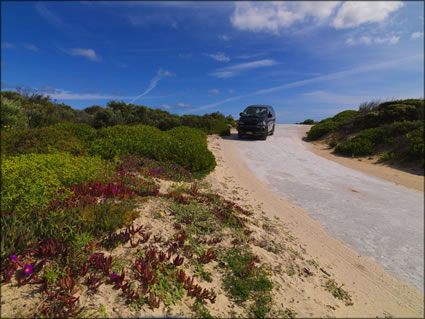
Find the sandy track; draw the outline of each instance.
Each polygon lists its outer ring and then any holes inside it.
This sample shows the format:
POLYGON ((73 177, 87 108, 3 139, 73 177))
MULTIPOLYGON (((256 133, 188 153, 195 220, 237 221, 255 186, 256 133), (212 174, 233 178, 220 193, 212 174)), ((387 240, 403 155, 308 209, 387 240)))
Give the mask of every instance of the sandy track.
POLYGON ((384 311, 398 317, 424 317, 424 296, 413 285, 398 280, 386 272, 383 267, 377 264, 370 258, 361 255, 338 240, 330 236, 319 223, 311 218, 308 211, 284 199, 274 192, 256 176, 252 172, 241 158, 238 143, 250 144, 251 149, 255 144, 272 142, 272 138, 265 142, 261 141, 244 141, 238 142, 235 137, 224 139, 216 137, 210 137, 209 144, 218 161, 218 165, 214 172, 207 178, 219 191, 230 193, 234 189, 243 189, 245 193, 240 201, 262 210, 269 217, 279 217, 293 234, 307 247, 307 251, 330 269, 337 281, 346 283, 349 290, 353 292, 354 306, 337 309, 334 314, 338 317, 368 317, 383 316, 384 311))
POLYGON ((371 256, 397 278, 408 281, 423 291, 424 249, 423 243, 424 229, 424 201, 423 194, 349 168, 311 153, 300 138, 306 128, 298 125, 277 125, 275 135, 265 142, 248 140, 234 142, 250 170, 272 190, 285 199, 308 210, 311 216, 322 224, 328 233, 338 238, 363 255, 371 256))

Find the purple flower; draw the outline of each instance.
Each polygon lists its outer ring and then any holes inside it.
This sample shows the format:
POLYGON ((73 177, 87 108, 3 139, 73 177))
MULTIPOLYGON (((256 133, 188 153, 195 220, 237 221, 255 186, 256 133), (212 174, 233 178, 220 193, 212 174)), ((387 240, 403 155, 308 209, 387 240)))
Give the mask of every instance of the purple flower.
POLYGON ((114 280, 117 276, 114 272, 110 275, 111 280, 114 280))
POLYGON ((116 192, 117 192, 117 189, 114 189, 111 191, 116 192))
POLYGON ((16 260, 17 258, 17 256, 13 254, 14 255, 10 255, 10 259, 12 260, 16 260))
POLYGON ((24 269, 24 273, 27 274, 31 274, 33 272, 34 268, 34 266, 30 264, 25 264, 24 269))
POLYGON ((105 201, 108 199, 105 197, 102 199, 105 201))

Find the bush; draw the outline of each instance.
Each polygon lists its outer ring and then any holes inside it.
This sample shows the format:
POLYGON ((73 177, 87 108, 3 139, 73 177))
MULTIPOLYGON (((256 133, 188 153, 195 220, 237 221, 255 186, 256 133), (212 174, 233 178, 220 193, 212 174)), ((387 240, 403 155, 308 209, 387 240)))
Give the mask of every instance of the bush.
POLYGON ((95 129, 84 123, 80 123, 62 122, 63 123, 58 123, 53 126, 54 128, 65 131, 69 132, 82 141, 87 145, 96 138, 97 132, 95 129))
POLYGON ((216 165, 214 156, 207 148, 205 134, 193 129, 187 128, 181 128, 164 132, 156 128, 143 125, 131 126, 118 126, 100 129, 98 133, 99 138, 92 142, 90 149, 91 154, 95 154, 107 159, 129 155, 138 155, 161 161, 171 160, 194 172, 210 172, 216 165))
POLYGON ((382 141, 383 137, 382 129, 378 128, 372 128, 365 130, 361 131, 358 135, 351 139, 345 141, 337 145, 335 149, 335 152, 340 154, 354 156, 364 155, 368 155, 372 154, 375 150, 376 144, 382 141))
POLYGON ((393 137, 407 134, 409 132, 417 129, 421 127, 423 127, 424 123, 423 121, 411 121, 395 122, 389 125, 386 125, 382 127, 383 130, 385 135, 393 137))
POLYGON ((338 124, 332 120, 326 119, 313 126, 307 133, 307 136, 309 140, 316 140, 328 133, 334 131, 338 128, 338 124))
POLYGON ((81 210, 80 213, 85 222, 83 228, 87 232, 97 237, 105 233, 111 233, 122 227, 131 223, 139 214, 131 203, 123 203, 117 204, 113 202, 106 202, 93 206, 87 207, 81 210))
POLYGON ((223 121, 217 120, 214 125, 212 129, 211 133, 215 134, 219 134, 221 136, 230 136, 230 129, 228 124, 227 124, 223 121))
POLYGON ((360 108, 358 115, 353 120, 353 127, 363 129, 375 127, 386 124, 391 124, 396 121, 401 122, 409 121, 408 122, 420 120, 423 121, 424 107, 424 101, 416 99, 409 99, 407 100, 398 100, 385 102, 370 108, 360 108))
POLYGON ((28 122, 26 117, 18 101, 10 100, 1 96, 1 109, 0 124, 1 128, 19 129, 23 129, 28 127, 28 122))
POLYGON ((315 123, 314 120, 310 119, 307 119, 302 122, 296 124, 301 124, 310 125, 315 123))
POLYGON ((166 132, 172 137, 181 141, 188 141, 192 143, 201 143, 206 145, 207 143, 207 134, 203 131, 199 129, 186 127, 187 126, 180 126, 167 131, 166 132))
POLYGON ((109 159, 131 154, 139 155, 162 161, 168 159, 168 144, 170 144, 171 137, 165 133, 156 128, 143 125, 131 126, 116 125, 108 128, 103 128, 98 131, 98 138, 91 143, 90 152, 93 154, 100 155, 102 158, 109 159))
POLYGON ((325 119, 316 124, 311 128, 307 134, 308 140, 315 140, 323 136, 328 133, 338 130, 345 122, 353 117, 357 114, 357 111, 349 110, 341 112, 334 116, 335 117, 325 119))
POLYGON ((7 155, 15 155, 33 153, 41 153, 43 154, 55 152, 68 152, 74 155, 84 155, 86 152, 84 145, 84 143, 70 133, 65 131, 59 130, 55 128, 39 128, 35 129, 28 129, 17 131, 12 134, 8 134, 3 138, 4 146, 4 150, 7 155))
POLYGON ((104 180, 110 174, 111 168, 105 162, 98 158, 81 156, 77 157, 73 156, 68 153, 56 153, 54 154, 27 154, 8 158, 3 160, 1 164, 2 174, 1 197, 1 207, 2 213, 29 213, 47 208, 52 199, 57 195, 58 191, 68 186, 76 185, 82 182, 89 181, 104 180))
POLYGON ((424 160, 424 126, 421 126, 421 127, 407 134, 406 136, 408 139, 408 153, 414 157, 424 160))

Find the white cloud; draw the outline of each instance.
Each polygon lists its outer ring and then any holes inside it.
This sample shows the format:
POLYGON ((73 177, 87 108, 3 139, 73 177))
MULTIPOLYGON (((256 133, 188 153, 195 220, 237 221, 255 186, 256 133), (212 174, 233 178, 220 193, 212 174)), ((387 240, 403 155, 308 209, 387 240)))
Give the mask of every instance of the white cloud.
POLYGON ((235 9, 231 18, 232 25, 238 29, 252 31, 267 31, 279 34, 279 30, 289 27, 298 22, 302 22, 309 18, 313 20, 317 24, 321 24, 332 15, 335 8, 339 5, 339 1, 322 2, 324 1, 316 1, 312 2, 236 2, 235 9))
POLYGON ((277 62, 273 60, 268 59, 265 59, 261 60, 245 63, 238 64, 231 66, 217 69, 215 72, 209 74, 211 75, 220 78, 227 78, 235 76, 247 70, 263 67, 271 66, 277 64, 277 62))
POLYGON ((230 19, 233 26, 240 30, 259 32, 264 31, 278 34, 282 31, 298 23, 304 23, 314 27, 318 25, 330 25, 338 29, 355 27, 365 23, 380 22, 384 21, 390 14, 403 6, 402 1, 346 1, 341 4, 339 1, 327 1, 271 2, 260 1, 256 2, 236 2, 234 11, 230 19))
POLYGON ((217 89, 212 89, 208 91, 208 95, 210 96, 217 95, 221 92, 217 89))
POLYGON ((67 51, 70 54, 74 56, 82 56, 88 59, 89 60, 97 62, 101 60, 100 58, 93 49, 74 48, 67 51))
POLYGON ((23 47, 27 49, 35 52, 39 52, 38 46, 37 48, 35 45, 31 44, 24 44, 23 47))
POLYGON ((230 58, 223 53, 221 52, 219 52, 215 54, 206 54, 206 56, 208 56, 217 61, 224 62, 229 62, 230 60, 230 58))
POLYGON ((218 39, 222 40, 223 41, 230 41, 231 39, 229 36, 225 35, 218 35, 218 39))
POLYGON ((373 37, 375 38, 368 36, 364 35, 356 39, 352 37, 346 38, 348 39, 344 42, 349 46, 360 45, 362 44, 369 45, 374 43, 379 44, 387 44, 394 45, 398 43, 401 37, 397 36, 379 37, 373 37))
POLYGON ((8 49, 15 48, 16 46, 10 43, 6 42, 2 42, 1 44, 2 48, 6 48, 8 49))
POLYGON ((415 32, 411 34, 411 39, 423 38, 424 36, 424 32, 415 32))
POLYGON ((180 102, 179 101, 176 105, 177 107, 184 108, 190 107, 191 105, 186 103, 180 102))
POLYGON ((334 20, 333 21, 333 26, 338 29, 355 27, 365 23, 378 22, 382 22, 388 17, 390 13, 395 11, 402 7, 403 3, 399 1, 369 1, 365 2, 361 1, 347 1, 340 7, 334 20))
POLYGON ((172 109, 172 106, 165 104, 161 105, 160 104, 159 108, 168 109, 172 109))

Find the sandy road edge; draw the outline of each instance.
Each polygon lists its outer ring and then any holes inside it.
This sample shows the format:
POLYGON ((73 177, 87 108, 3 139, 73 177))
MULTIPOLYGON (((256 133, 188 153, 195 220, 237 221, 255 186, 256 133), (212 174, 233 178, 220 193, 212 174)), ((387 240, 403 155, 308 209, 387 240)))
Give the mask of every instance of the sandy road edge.
MULTIPOLYGON (((326 143, 318 141, 314 141, 312 142, 302 142, 308 150, 316 155, 317 155, 340 164, 346 167, 357 170, 363 173, 377 177, 419 192, 424 193, 425 184, 424 183, 424 176, 414 174, 390 167, 383 164, 377 163, 378 158, 376 155, 370 159, 368 157, 354 158, 332 155, 333 149, 329 149, 329 147, 326 143)), ((301 140, 305 135, 305 133, 310 129, 311 125, 305 125, 305 132, 300 137, 301 140)))
POLYGON ((244 164, 234 143, 231 139, 223 139, 216 136, 209 136, 209 147, 217 159, 217 168, 206 178, 215 188, 225 193, 237 188, 242 188, 246 192, 241 200, 253 207, 260 207, 268 217, 278 216, 288 228, 300 241, 312 255, 316 256, 321 264, 326 265, 338 282, 344 282, 348 290, 353 292, 354 306, 338 309, 334 312, 337 317, 370 317, 383 316, 384 311, 396 317, 424 317, 424 295, 417 290, 413 285, 397 280, 386 272, 383 267, 373 262, 371 258, 362 256, 336 239, 331 237, 326 233, 321 225, 310 217, 307 211, 288 202, 269 190, 244 164))

